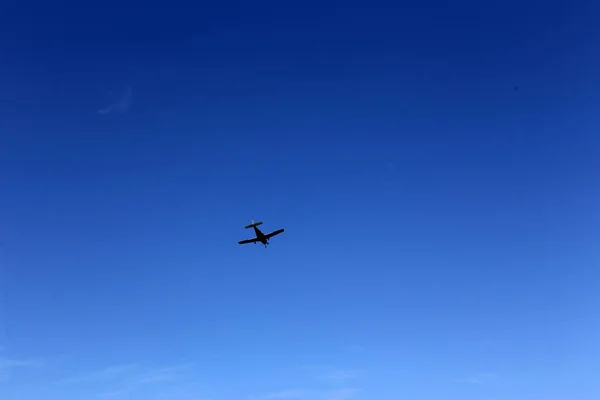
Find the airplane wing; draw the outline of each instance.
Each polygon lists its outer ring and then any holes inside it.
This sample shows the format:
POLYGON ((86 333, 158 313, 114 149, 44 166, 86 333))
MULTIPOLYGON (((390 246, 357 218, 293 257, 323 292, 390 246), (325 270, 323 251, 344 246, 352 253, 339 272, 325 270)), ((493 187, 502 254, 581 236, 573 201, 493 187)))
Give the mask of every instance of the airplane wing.
POLYGON ((256 238, 252 238, 254 239, 249 239, 240 241, 237 243, 242 244, 255 243, 260 239, 256 238))
POLYGON ((285 231, 283 230, 285 229, 279 229, 279 230, 272 232, 264 236, 268 239, 285 231))

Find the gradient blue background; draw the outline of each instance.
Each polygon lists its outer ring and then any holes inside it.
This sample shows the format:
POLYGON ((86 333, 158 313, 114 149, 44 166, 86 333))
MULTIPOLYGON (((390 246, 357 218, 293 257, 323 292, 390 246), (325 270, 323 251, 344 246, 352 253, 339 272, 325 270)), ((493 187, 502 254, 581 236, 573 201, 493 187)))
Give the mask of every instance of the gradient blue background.
POLYGON ((126 399, 320 399, 592 400, 600 397, 600 271, 600 52, 600 3, 591 1, 501 2, 249 2, 195 3, 3 1, 0 5, 0 227, 1 242, 0 398, 9 400, 126 399), (242 228, 251 218, 264 221, 264 231, 286 228, 268 247, 236 244, 252 234, 242 228), (132 96, 127 106, 106 114, 97 113, 129 89, 132 96))

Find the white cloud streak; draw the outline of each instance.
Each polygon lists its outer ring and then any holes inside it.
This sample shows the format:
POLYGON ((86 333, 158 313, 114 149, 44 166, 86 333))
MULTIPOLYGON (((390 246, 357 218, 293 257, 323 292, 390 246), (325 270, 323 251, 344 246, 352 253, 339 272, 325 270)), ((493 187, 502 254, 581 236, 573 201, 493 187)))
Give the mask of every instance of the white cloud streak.
POLYGON ((343 388, 331 390, 287 390, 265 394, 261 396, 255 397, 255 399, 264 400, 349 400, 354 399, 358 394, 360 389, 347 387, 348 388, 343 388))
POLYGON ((362 371, 351 369, 346 369, 323 366, 305 366, 300 369, 313 371, 316 375, 312 377, 317 381, 326 382, 329 388, 314 389, 297 389, 278 391, 265 394, 261 396, 254 397, 254 399, 261 400, 326 400, 350 400, 355 398, 361 390, 353 385, 349 385, 350 381, 358 380, 363 375, 362 371))
POLYGON ((340 389, 327 392, 323 395, 322 400, 348 400, 352 399, 356 397, 360 389, 354 388, 343 388, 345 389, 340 389))
POLYGON ((104 115, 111 114, 122 114, 127 113, 131 106, 132 102, 132 90, 128 85, 124 92, 118 100, 106 107, 102 109, 98 110, 98 114, 104 115))
POLYGON ((352 380, 358 379, 360 375, 359 371, 354 370, 334 369, 326 377, 329 381, 337 383, 344 384, 352 380))
POLYGON ((101 382, 106 391, 97 394, 98 397, 105 398, 110 398, 122 396, 126 396, 148 385, 157 384, 166 384, 170 385, 180 382, 181 374, 184 370, 189 368, 194 364, 186 364, 163 367, 145 367, 137 363, 133 363, 109 367, 101 370, 63 380, 58 383, 65 384, 73 384, 84 385, 101 382))
POLYGON ((483 372, 481 373, 477 373, 466 379, 461 380, 461 382, 465 383, 478 385, 489 384, 495 382, 499 376, 495 373, 483 372))
POLYGON ((20 359, 0 358, 0 382, 7 382, 10 378, 13 373, 18 369, 24 369, 39 368, 43 366, 44 362, 39 359, 20 359))
POLYGON ((43 365, 43 361, 36 359, 28 359, 24 360, 3 358, 5 359, 0 359, 0 369, 14 368, 23 367, 40 367, 43 365))
POLYGON ((264 400, 287 399, 301 399, 307 396, 307 391, 301 390, 285 390, 283 391, 275 392, 264 395, 259 397, 259 399, 264 400))
POLYGON ((327 366, 307 366, 302 369, 313 371, 318 376, 320 380, 324 380, 330 383, 344 385, 350 381, 357 380, 362 376, 364 372, 360 370, 352 369, 338 368, 327 366))
POLYGON ((105 368, 101 370, 95 371, 87 374, 81 375, 76 376, 62 380, 58 383, 63 384, 75 384, 95 382, 97 381, 114 379, 114 378, 131 371, 135 370, 139 366, 136 364, 124 364, 105 368))

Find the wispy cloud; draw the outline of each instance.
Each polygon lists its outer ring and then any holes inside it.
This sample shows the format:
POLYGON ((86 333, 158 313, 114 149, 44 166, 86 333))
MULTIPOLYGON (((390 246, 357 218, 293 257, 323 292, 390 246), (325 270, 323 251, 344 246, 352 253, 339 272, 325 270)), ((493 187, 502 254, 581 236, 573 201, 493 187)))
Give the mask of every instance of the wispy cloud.
POLYGON ((123 114, 127 112, 130 108, 132 103, 132 91, 131 87, 127 86, 125 90, 117 100, 106 107, 102 109, 98 110, 98 114, 104 115, 117 113, 118 114, 123 114))
POLYGON ((356 385, 350 385, 350 382, 357 380, 363 375, 363 371, 353 369, 341 368, 337 368, 329 366, 305 366, 300 369, 309 371, 312 376, 313 384, 317 386, 312 388, 310 382, 306 384, 305 389, 295 389, 272 392, 252 398, 256 400, 284 400, 288 399, 293 400, 350 400, 355 398, 359 394, 360 390, 356 385))
POLYGON ((280 391, 266 394, 258 397, 258 399, 265 400, 288 399, 301 399, 307 397, 308 393, 306 390, 283 390, 285 391, 280 391))
POLYGON ((361 353, 365 351, 366 350, 364 346, 358 345, 354 344, 356 345, 349 345, 344 348, 345 351, 351 353, 361 353))
POLYGON ((482 373, 477 373, 470 376, 468 378, 459 380, 459 382, 480 385, 492 383, 497 381, 498 377, 497 373, 485 372, 480 372, 482 373))
POLYGON ((27 367, 40 367, 44 364, 42 360, 37 359, 31 360, 12 360, 8 358, 3 358, 5 359, 0 359, 0 368, 4 368, 27 367))
POLYGON ((360 370, 354 369, 344 368, 340 368, 328 366, 307 366, 307 367, 302 368, 313 372, 320 380, 324 380, 330 383, 341 385, 344 385, 349 382, 357 379, 361 377, 365 372, 360 370))
POLYGON ((345 388, 341 389, 335 390, 327 392, 323 395, 322 400, 349 400, 355 398, 359 392, 359 389, 355 388, 345 388))
POLYGON ((43 366, 44 362, 39 359, 22 359, 0 358, 0 381, 4 382, 8 381, 13 373, 18 369, 23 369, 38 368, 43 366))
POLYGON ((316 389, 314 390, 287 390, 265 394, 265 395, 255 397, 254 399, 261 400, 350 400, 356 398, 360 390, 357 388, 343 388, 331 390, 316 389))
POLYGON ((193 366, 192 362, 191 363, 178 365, 159 368, 151 369, 145 371, 140 374, 137 380, 138 384, 142 384, 175 380, 179 375, 183 371, 188 369, 193 366))
POLYGON ((0 360, 0 369, 4 368, 27 367, 39 367, 43 365, 43 361, 39 359, 11 359, 5 358, 0 360))
POLYGON ((100 393, 99 392, 98 397, 105 398, 117 397, 129 393, 129 391, 127 390, 117 390, 112 392, 100 393))
POLYGON ((96 371, 85 374, 74 376, 60 381, 57 383, 64 384, 76 384, 94 382, 113 379, 120 376, 125 373, 135 370, 138 366, 137 364, 125 364, 121 365, 113 366, 96 371))
POLYGON ((328 380, 335 383, 344 384, 350 381, 357 379, 361 376, 361 371, 348 369, 333 369, 325 376, 328 380))
POLYGON ((98 397, 109 398, 128 395, 137 390, 148 385, 155 384, 177 383, 181 375, 184 370, 189 368, 194 364, 185 364, 162 367, 148 367, 138 363, 130 363, 121 365, 113 366, 86 374, 76 376, 60 381, 61 384, 92 384, 95 389, 102 388, 97 393, 98 397), (103 385, 98 386, 99 382, 103 385))

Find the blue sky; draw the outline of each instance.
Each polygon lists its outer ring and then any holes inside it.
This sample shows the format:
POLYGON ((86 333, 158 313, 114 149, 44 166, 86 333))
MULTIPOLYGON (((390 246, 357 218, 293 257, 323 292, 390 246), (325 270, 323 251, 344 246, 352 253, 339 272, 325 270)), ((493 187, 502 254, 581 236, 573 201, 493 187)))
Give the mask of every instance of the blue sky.
POLYGON ((35 1, 0 4, 0 116, 0 398, 14 400, 128 399, 167 400, 350 400, 449 399, 472 400, 588 400, 600 397, 599 241, 600 215, 600 58, 600 5, 595 2, 424 2, 416 3, 346 2, 161 3, 113 2, 61 4, 35 1), (236 244, 251 234, 242 228, 253 218, 264 222, 264 231, 286 228, 268 247, 236 244))

